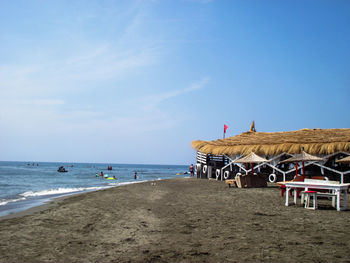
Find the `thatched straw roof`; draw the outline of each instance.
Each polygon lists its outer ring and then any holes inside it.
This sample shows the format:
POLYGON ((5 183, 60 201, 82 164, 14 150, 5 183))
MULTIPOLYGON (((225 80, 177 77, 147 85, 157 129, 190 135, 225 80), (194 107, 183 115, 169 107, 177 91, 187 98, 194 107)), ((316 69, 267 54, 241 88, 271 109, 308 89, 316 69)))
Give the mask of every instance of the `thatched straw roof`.
POLYGON ((257 155, 253 152, 251 152, 251 153, 244 157, 238 159, 233 162, 238 163, 257 163, 268 162, 270 161, 257 155))
POLYGON ((350 156, 346 157, 336 161, 338 163, 350 163, 350 156))
POLYGON ((304 161, 321 161, 325 160, 316 156, 311 155, 303 151, 299 154, 297 154, 285 160, 280 162, 281 163, 288 163, 304 161))
POLYGON ((241 154, 246 155, 252 152, 262 155, 276 155, 284 152, 292 154, 300 153, 302 149, 310 154, 317 155, 330 154, 341 151, 350 152, 350 129, 303 129, 298 131, 278 132, 245 132, 233 137, 211 141, 205 141, 197 140, 192 142, 192 147, 197 150, 204 153, 210 153, 216 155, 226 154, 227 155, 236 155, 241 154))

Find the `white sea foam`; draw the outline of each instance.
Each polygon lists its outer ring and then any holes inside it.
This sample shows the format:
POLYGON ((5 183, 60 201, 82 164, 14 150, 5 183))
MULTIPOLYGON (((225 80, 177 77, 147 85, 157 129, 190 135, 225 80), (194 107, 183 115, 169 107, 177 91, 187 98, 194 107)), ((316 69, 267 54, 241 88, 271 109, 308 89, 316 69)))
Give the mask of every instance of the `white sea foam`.
MULTIPOLYGON (((144 180, 142 181, 120 182, 113 183, 109 183, 108 186, 94 187, 88 187, 68 188, 64 188, 50 189, 39 191, 28 191, 18 195, 22 196, 23 197, 16 199, 4 199, 0 200, 0 206, 5 205, 9 203, 21 201, 25 200, 29 197, 36 197, 45 196, 56 195, 74 193, 79 192, 100 190, 112 187, 133 184, 142 183, 147 181, 148 180, 144 180)), ((161 180, 161 178, 159 178, 155 180, 161 180)))
POLYGON ((22 201, 26 199, 25 197, 21 197, 23 198, 15 199, 6 199, 0 200, 0 206, 5 205, 9 203, 15 202, 22 201))
POLYGON ((147 181, 133 181, 129 182, 124 182, 110 183, 107 185, 114 186, 121 186, 126 185, 140 183, 145 182, 147 181))
POLYGON ((107 187, 90 187, 82 188, 84 187, 81 187, 77 188, 65 188, 51 189, 39 191, 36 192, 30 191, 20 194, 22 196, 27 197, 44 196, 49 195, 64 194, 77 192, 86 191, 100 190, 105 188, 107 187))

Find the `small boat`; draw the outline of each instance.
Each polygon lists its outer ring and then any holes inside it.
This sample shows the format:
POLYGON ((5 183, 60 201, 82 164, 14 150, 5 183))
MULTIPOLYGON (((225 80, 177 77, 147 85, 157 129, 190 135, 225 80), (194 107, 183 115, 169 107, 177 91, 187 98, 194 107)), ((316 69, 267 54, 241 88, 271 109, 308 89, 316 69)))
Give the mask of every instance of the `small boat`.
POLYGON ((69 172, 62 166, 60 166, 57 171, 60 172, 69 172))

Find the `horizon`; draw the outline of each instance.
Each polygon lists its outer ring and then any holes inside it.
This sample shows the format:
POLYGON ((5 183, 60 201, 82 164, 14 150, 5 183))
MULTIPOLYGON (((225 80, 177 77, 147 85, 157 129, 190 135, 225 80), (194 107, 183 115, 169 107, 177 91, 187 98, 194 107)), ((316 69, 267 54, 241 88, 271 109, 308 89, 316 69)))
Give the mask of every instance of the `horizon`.
POLYGON ((22 161, 4 160, 0 160, 0 162, 6 162, 19 163, 23 163, 29 166, 33 166, 32 164, 34 163, 35 165, 34 166, 36 167, 36 164, 44 163, 48 163, 55 164, 55 163, 60 164, 88 164, 107 165, 136 165, 163 166, 189 166, 189 164, 159 164, 139 163, 111 163, 91 162, 78 162, 54 161, 22 161))
POLYGON ((248 131, 253 119, 257 131, 267 132, 299 130, 305 128, 350 128, 350 119, 347 115, 350 109, 350 48, 350 2, 345 0, 274 1, 244 0, 230 1, 202 0, 154 1, 70 1, 52 0, 15 1, 5 0, 0 2, 0 126, 1 160, 41 160, 45 162, 65 162, 69 160, 79 163, 131 163, 168 165, 178 163, 195 164, 196 151, 190 147, 193 140, 214 140, 222 138, 224 125, 228 125, 226 138, 248 131))

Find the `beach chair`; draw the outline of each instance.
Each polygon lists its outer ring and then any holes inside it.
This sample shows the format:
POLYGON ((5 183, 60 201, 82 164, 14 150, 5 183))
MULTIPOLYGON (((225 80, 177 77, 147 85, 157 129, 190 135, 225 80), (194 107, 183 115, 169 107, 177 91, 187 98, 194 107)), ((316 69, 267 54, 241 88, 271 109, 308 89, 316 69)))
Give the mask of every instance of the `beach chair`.
MULTIPOLYGON (((300 175, 296 176, 293 180, 290 181, 295 182, 303 182, 305 178, 304 176, 298 176, 300 175)), ((281 190, 281 196, 283 197, 286 190, 286 188, 285 184, 281 184, 280 186, 281 190)), ((297 188, 297 197, 299 197, 300 193, 303 189, 301 188, 297 188)), ((290 195, 292 195, 292 191, 289 191, 290 195)))

